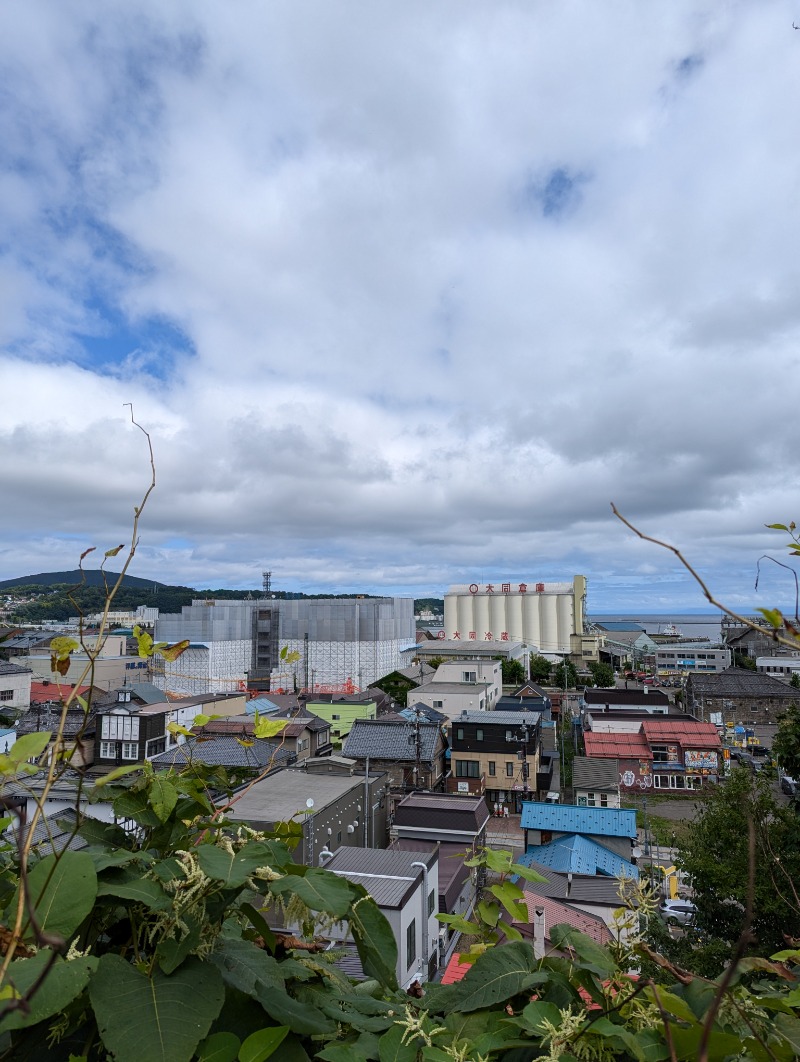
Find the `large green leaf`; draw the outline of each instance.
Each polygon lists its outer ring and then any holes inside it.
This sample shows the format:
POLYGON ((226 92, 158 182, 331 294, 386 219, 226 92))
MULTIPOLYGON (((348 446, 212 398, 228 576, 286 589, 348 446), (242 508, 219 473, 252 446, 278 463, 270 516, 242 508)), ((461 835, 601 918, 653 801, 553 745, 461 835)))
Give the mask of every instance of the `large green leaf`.
POLYGON ((416 1062, 418 1055, 418 1041, 413 1040, 407 1043, 403 1042, 405 1030, 401 1025, 394 1025, 379 1039, 379 1062, 416 1062))
MULTIPOLYGON (((75 931, 93 908, 97 892, 97 876, 91 857, 82 852, 67 850, 57 855, 49 855, 35 864, 28 874, 29 896, 32 900, 37 920, 42 931, 57 934, 67 940, 75 931)), ((32 927, 28 923, 25 935, 26 939, 33 939, 32 927)), ((19 891, 19 887, 12 900, 12 910, 16 905, 19 891)))
POLYGON ((353 894, 350 884, 345 878, 321 869, 311 868, 302 876, 292 874, 270 884, 270 891, 275 895, 281 895, 290 892, 295 893, 311 910, 326 913, 338 918, 343 918, 348 914, 353 894))
MULTIPOLYGON (((12 1011, 0 1020, 0 1033, 34 1025, 60 1012, 80 994, 87 985, 91 973, 97 965, 97 959, 92 957, 73 960, 68 963, 58 956, 30 1002, 30 1013, 26 1016, 22 1010, 12 1011)), ((20 995, 24 996, 40 976, 52 957, 52 951, 44 949, 31 958, 15 960, 9 967, 7 983, 12 984, 20 995)))
POLYGON ((302 1003, 290 996, 283 987, 267 987, 262 982, 256 985, 256 997, 269 1015, 280 1024, 288 1026, 292 1031, 304 1035, 313 1035, 331 1033, 336 1030, 336 1023, 327 1017, 317 1008, 307 1003, 302 1003))
POLYGON ((549 935, 553 947, 563 950, 572 948, 582 962, 583 966, 602 977, 611 977, 615 973, 616 967, 614 961, 609 952, 598 944, 585 934, 565 923, 558 923, 551 928, 549 935))
POLYGON ((228 888, 242 887, 257 868, 265 866, 274 867, 276 855, 282 860, 283 852, 289 853, 283 845, 272 846, 269 842, 252 841, 245 845, 238 852, 232 853, 213 844, 200 845, 196 851, 201 868, 206 875, 214 880, 221 881, 228 888))
POLYGON ((377 980, 388 989, 397 989, 396 971, 398 958, 397 943, 390 924, 371 897, 363 896, 352 906, 349 918, 349 925, 365 974, 377 980))
POLYGON ((538 970, 539 964, 530 945, 524 942, 513 942, 500 947, 491 949, 483 953, 470 968, 460 983, 442 989, 433 996, 433 1005, 438 1006, 440 1001, 446 1001, 449 1009, 458 1010, 464 1013, 493 1006, 510 998, 525 990, 538 980, 548 980, 547 972, 538 970))
POLYGON ((241 1042, 238 1036, 230 1032, 219 1032, 211 1035, 198 1046, 197 1053, 198 1062, 235 1062, 239 1053, 241 1042))
POLYGON ((271 1056, 284 1040, 290 1029, 284 1026, 276 1026, 262 1029, 248 1036, 242 1045, 239 1055, 240 1062, 262 1062, 271 1056))
POLYGON ((89 992, 103 1043, 119 1062, 189 1062, 199 1042, 206 1036, 224 1001, 224 988, 219 970, 212 964, 191 958, 169 977, 157 969, 150 978, 136 969, 118 955, 109 953, 100 958, 97 971, 90 984, 89 992))
POLYGON ((267 986, 282 986, 284 981, 280 963, 274 958, 258 947, 251 941, 239 939, 223 939, 211 956, 212 961, 219 967, 226 982, 251 996, 256 995, 256 985, 260 983, 267 986))
POLYGON ((177 803, 178 793, 174 786, 164 778, 156 777, 150 787, 150 802, 153 810, 161 822, 165 822, 177 803))
POLYGON ((172 899, 157 882, 151 879, 142 877, 124 868, 116 871, 108 872, 98 884, 97 893, 98 897, 110 896, 143 904, 152 910, 165 910, 171 906, 172 899))

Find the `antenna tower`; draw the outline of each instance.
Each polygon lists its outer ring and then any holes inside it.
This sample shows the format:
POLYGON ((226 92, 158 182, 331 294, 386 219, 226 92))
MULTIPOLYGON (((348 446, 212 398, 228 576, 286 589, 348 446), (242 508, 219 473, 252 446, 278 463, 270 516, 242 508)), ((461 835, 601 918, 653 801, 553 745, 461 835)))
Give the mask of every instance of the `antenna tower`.
POLYGON ((262 573, 262 587, 265 595, 269 596, 271 589, 271 585, 272 571, 263 570, 262 573))

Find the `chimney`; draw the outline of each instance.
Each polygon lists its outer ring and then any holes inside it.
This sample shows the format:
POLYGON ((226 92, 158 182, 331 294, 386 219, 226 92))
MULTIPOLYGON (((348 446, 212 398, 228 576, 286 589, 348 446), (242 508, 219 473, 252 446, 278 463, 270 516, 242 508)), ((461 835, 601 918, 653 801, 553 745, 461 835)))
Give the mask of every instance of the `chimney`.
POLYGON ((567 875, 567 884, 566 893, 567 899, 570 895, 573 876, 572 871, 569 871, 567 875))
POLYGON ((543 907, 536 907, 534 911, 533 930, 533 944, 534 954, 536 958, 543 958, 546 952, 545 937, 545 912, 543 907))

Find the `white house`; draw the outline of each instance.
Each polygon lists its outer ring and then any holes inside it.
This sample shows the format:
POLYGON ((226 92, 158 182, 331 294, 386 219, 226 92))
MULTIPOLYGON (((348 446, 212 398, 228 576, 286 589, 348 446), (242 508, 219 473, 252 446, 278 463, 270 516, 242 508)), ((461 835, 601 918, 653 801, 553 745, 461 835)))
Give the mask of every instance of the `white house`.
POLYGON ((0 661, 0 711, 7 708, 25 710, 30 707, 31 682, 33 674, 30 668, 24 667, 17 664, 0 661))
POLYGON ((475 660, 447 661, 441 664, 427 682, 413 691, 414 700, 439 711, 451 719, 465 711, 493 710, 502 695, 502 673, 500 660, 475 660))
MULTIPOLYGON (((324 864, 325 868, 363 886, 372 897, 391 925, 398 947, 397 976, 400 987, 404 989, 417 980, 423 983, 433 979, 439 964, 438 942, 440 925, 436 917, 439 907, 438 850, 428 851, 389 850, 351 847, 340 847, 324 864)), ((347 924, 343 923, 329 931, 335 940, 338 928, 343 941, 347 936, 347 924)))

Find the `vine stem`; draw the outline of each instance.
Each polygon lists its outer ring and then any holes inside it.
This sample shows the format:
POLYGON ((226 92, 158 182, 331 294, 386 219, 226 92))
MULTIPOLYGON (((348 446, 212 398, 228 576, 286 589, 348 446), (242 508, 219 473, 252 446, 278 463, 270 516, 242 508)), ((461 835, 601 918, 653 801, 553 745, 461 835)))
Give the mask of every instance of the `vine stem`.
MULTIPOLYGON (((130 542, 121 571, 110 590, 106 583, 106 598, 93 649, 87 649, 87 663, 63 703, 50 754, 45 781, 40 795, 35 802, 34 812, 21 840, 20 861, 21 868, 26 868, 30 854, 35 828, 42 817, 45 804, 57 776, 60 762, 63 758, 61 751, 68 710, 78 697, 78 690, 88 677, 93 687, 95 662, 101 650, 108 623, 108 616, 115 596, 132 562, 139 540, 139 522, 146 504, 156 485, 156 468, 151 436, 148 432, 135 418, 132 403, 125 403, 130 409, 131 424, 143 434, 147 442, 150 466, 150 481, 138 506, 134 510, 130 542)), ((22 886, 17 900, 12 937, 0 968, 0 985, 5 983, 23 925, 26 908, 33 909, 26 888, 22 886)), ((81 554, 80 567, 88 553, 90 549, 81 554)), ((36 940, 40 946, 47 941, 36 940)))

